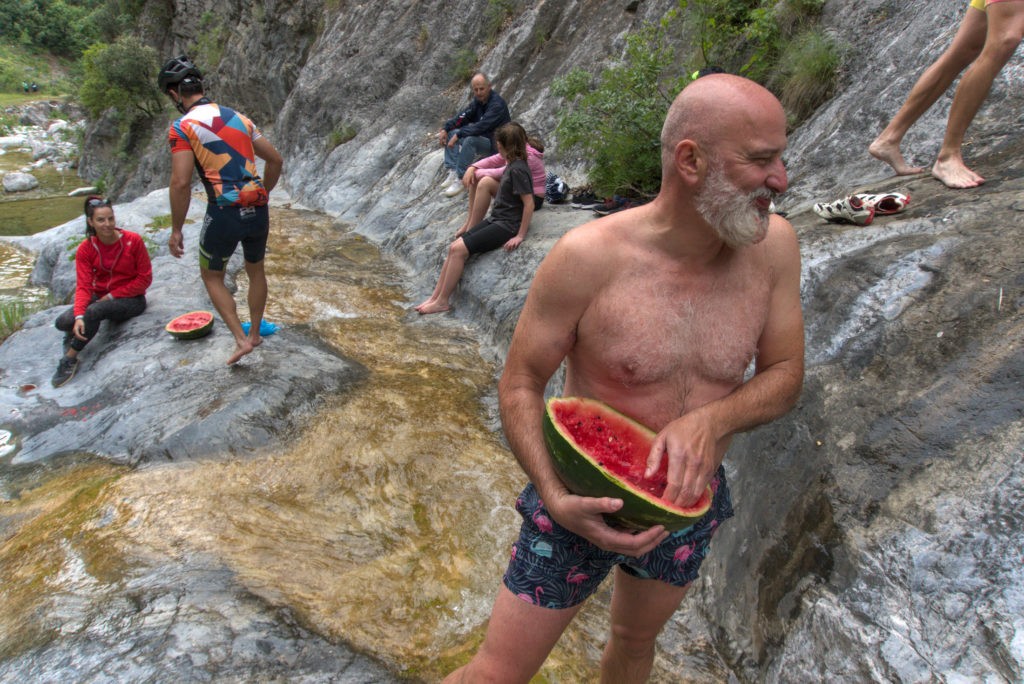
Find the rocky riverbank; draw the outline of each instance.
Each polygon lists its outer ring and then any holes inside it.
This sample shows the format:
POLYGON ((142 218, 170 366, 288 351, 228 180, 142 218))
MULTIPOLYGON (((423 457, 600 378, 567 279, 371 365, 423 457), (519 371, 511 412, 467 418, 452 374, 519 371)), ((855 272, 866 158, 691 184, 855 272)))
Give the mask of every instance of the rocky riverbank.
POLYGON ((32 165, 22 169, 2 173, 2 186, 5 193, 17 193, 32 190, 40 185, 32 171, 51 164, 60 173, 76 170, 79 156, 79 140, 86 128, 85 119, 77 107, 57 101, 40 101, 9 109, 5 113, 17 116, 19 124, 11 134, 0 137, 0 155, 12 150, 25 150, 31 155, 32 165))
MULTIPOLYGON (((1019 681, 1024 675, 1022 563, 1024 556, 1024 406, 1024 254, 1019 237, 1024 226, 1024 151, 1019 134, 1024 62, 1019 52, 1003 72, 969 133, 968 157, 989 182, 974 191, 949 191, 927 176, 895 178, 865 151, 867 144, 899 106, 917 75, 950 41, 967 3, 956 0, 909 0, 896 9, 886 1, 825 3, 826 24, 847 46, 839 93, 791 137, 787 159, 793 186, 779 206, 788 211, 801 237, 809 367, 801 403, 789 417, 737 439, 727 460, 739 515, 721 530, 701 580, 660 643, 659 666, 670 672, 683 671, 696 643, 723 661, 722 677, 751 681, 818 681, 833 677, 854 681, 1019 681), (909 211, 863 228, 824 224, 805 208, 861 189, 900 189, 913 197, 909 211)), ((408 265, 410 301, 428 293, 464 205, 439 196, 440 155, 429 134, 465 98, 447 72, 452 45, 480 46, 478 65, 493 76, 517 119, 548 135, 560 104, 550 93, 550 81, 570 65, 597 65, 620 52, 622 32, 675 6, 677 2, 536 4, 516 15, 493 42, 484 41, 478 4, 461 1, 416 5, 393 2, 358 5, 325 17, 322 3, 296 2, 259 22, 238 10, 239 30, 218 70, 218 96, 253 115, 286 154, 286 181, 297 198, 346 221, 408 265), (333 129, 345 123, 359 130, 355 138, 335 148, 326 144, 333 129)), ((536 265, 556 235, 583 216, 561 209, 544 209, 528 242, 510 256, 500 252, 481 257, 467 269, 451 318, 474 323, 499 359, 536 265)), ((948 110, 948 96, 921 120, 907 140, 908 157, 922 163, 935 153, 948 110)), ((166 151, 156 132, 148 155, 120 189, 128 195, 145 194, 166 180, 166 151)), ((195 4, 176 3, 176 32, 161 43, 169 55, 200 33, 195 4)), ((550 167, 578 185, 581 169, 551 138, 550 167)), ((220 11, 222 4, 200 2, 200 10, 220 11)))

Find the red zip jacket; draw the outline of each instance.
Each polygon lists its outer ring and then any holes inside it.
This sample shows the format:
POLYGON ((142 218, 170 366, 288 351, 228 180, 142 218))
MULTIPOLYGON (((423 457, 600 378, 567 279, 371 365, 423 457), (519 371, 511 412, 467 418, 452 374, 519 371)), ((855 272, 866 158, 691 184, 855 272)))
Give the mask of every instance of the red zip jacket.
POLYGON ((152 268, 147 249, 141 236, 128 230, 118 229, 122 237, 113 245, 103 245, 96 236, 89 237, 80 244, 76 253, 77 278, 74 311, 76 316, 84 315, 86 308, 93 300, 109 294, 116 298, 127 298, 143 295, 152 281, 152 268))

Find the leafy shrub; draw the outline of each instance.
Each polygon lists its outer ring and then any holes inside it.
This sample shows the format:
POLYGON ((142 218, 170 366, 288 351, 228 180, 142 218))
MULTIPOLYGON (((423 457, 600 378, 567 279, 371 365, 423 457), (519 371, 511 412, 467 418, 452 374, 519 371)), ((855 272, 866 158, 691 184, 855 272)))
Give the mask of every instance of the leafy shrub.
POLYGON ((592 163, 588 181, 600 195, 620 194, 647 197, 657 194, 660 184, 660 130, 670 102, 687 81, 685 63, 719 66, 727 72, 746 76, 772 89, 784 104, 791 127, 801 122, 832 94, 841 57, 838 47, 815 27, 825 0, 679 0, 678 7, 668 12, 659 23, 645 25, 627 37, 624 57, 595 77, 578 68, 553 82, 552 93, 567 100, 555 125, 559 143, 568 150, 579 152, 592 163))
POLYGON ((685 77, 671 74, 676 52, 669 39, 674 15, 656 24, 649 24, 627 37, 625 55, 620 62, 603 70, 596 79, 581 69, 576 69, 553 83, 551 92, 566 99, 568 106, 562 107, 556 127, 560 144, 570 150, 578 151, 593 162, 588 179, 598 194, 624 194, 641 197, 651 197, 659 190, 661 174, 660 133, 669 105, 686 81, 685 77))
POLYGON ((450 70, 452 80, 461 84, 469 82, 475 72, 478 61, 476 53, 472 50, 468 48, 464 48, 455 52, 451 57, 450 70))
POLYGON ((123 113, 129 113, 133 109, 151 117, 162 110, 163 101, 154 78, 160 67, 155 49, 142 43, 138 37, 124 35, 112 44, 98 43, 88 48, 82 58, 83 79, 79 91, 80 101, 94 118, 111 106, 123 113))

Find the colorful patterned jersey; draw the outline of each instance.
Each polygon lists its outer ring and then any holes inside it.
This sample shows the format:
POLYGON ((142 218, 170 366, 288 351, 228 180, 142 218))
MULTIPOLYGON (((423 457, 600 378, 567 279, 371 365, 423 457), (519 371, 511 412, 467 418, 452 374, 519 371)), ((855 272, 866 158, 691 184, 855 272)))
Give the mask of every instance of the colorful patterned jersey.
POLYGON ((227 107, 209 101, 194 107, 170 126, 169 141, 172 153, 189 151, 194 154, 196 167, 207 192, 208 201, 219 206, 262 206, 268 202, 268 194, 257 172, 252 142, 262 137, 258 128, 245 116, 227 107))

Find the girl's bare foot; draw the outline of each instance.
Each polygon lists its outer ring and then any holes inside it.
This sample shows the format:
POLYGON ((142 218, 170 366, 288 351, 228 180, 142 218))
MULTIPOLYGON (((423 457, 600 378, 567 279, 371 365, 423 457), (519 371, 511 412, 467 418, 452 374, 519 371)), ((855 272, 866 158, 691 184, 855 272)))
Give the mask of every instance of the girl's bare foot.
POLYGON ((948 159, 946 160, 937 160, 932 169, 932 175, 948 187, 958 189, 976 187, 984 183, 985 179, 967 167, 961 159, 948 159))
POLYGON ((893 144, 885 142, 881 138, 877 138, 868 148, 869 153, 876 158, 888 164, 893 168, 897 175, 910 175, 920 173, 924 170, 922 167, 911 166, 906 162, 901 153, 898 144, 893 144))
POLYGON ((418 312, 422 313, 422 309, 431 305, 434 303, 434 299, 435 298, 431 297, 412 308, 418 312))

